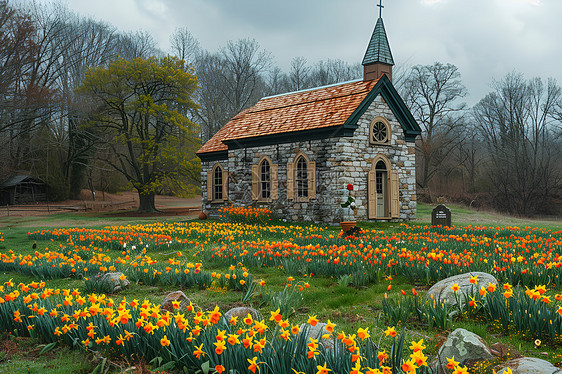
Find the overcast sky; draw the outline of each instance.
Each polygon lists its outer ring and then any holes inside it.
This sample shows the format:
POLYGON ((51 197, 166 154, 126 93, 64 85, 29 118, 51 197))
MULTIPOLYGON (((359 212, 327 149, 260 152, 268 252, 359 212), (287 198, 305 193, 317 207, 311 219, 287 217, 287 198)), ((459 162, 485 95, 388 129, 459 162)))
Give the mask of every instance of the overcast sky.
MULTIPOLYGON (((396 65, 430 64, 436 61, 455 64, 459 69, 470 96, 465 99, 471 105, 488 93, 493 79, 498 80, 511 71, 521 72, 528 78, 539 76, 543 78, 554 77, 562 84, 562 21, 562 0, 384 0, 383 18, 396 65)), ((377 0, 122 0, 62 0, 69 8, 82 15, 105 21, 124 31, 148 31, 158 42, 162 50, 169 51, 169 37, 176 27, 187 27, 206 50, 216 51, 228 41, 247 37, 256 39, 264 49, 271 52, 277 65, 286 71, 292 58, 303 55, 311 64, 323 59, 341 59, 350 63, 361 62, 378 15, 377 0)))

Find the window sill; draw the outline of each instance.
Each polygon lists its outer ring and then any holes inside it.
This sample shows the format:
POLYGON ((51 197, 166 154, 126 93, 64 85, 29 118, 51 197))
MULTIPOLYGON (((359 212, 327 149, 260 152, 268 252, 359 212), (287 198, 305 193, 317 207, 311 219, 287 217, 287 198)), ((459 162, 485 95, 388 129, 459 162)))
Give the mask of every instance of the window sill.
POLYGON ((259 199, 255 201, 258 203, 270 203, 274 201, 274 199, 270 198, 268 199, 259 199))
POLYGON ((383 146, 391 146, 391 143, 387 141, 387 142, 382 143, 371 141, 369 143, 370 145, 383 146))

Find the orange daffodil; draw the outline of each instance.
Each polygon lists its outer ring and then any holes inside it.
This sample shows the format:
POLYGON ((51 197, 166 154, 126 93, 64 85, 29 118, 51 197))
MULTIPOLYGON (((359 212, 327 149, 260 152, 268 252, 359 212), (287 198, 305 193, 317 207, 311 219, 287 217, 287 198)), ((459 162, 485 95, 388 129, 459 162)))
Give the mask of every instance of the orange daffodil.
POLYGON ((203 357, 207 354, 203 351, 203 344, 201 344, 201 345, 197 347, 198 346, 194 347, 197 349, 193 352, 193 354, 197 359, 201 359, 202 355, 203 357))
POLYGON ((454 360, 454 354, 452 358, 446 358, 447 362, 446 368, 452 370, 454 370, 459 364, 460 363, 454 360))
POLYGON ((379 365, 382 365, 385 360, 389 358, 389 355, 384 351, 386 350, 381 350, 380 352, 379 350, 377 357, 379 361, 379 365))
POLYGON ((415 363, 416 362, 412 359, 411 359, 404 362, 401 367, 402 370, 407 373, 412 374, 416 372, 417 366, 415 363))
POLYGON ((164 347, 170 346, 170 341, 166 336, 165 334, 164 336, 160 341, 161 345, 164 347))
POLYGON ((317 322, 318 324, 318 318, 317 320, 316 315, 310 316, 309 314, 309 318, 307 322, 309 324, 312 326, 316 326, 317 322))
POLYGON ((317 368, 317 373, 315 374, 327 374, 332 370, 327 368, 327 363, 325 362, 323 366, 318 365, 317 368))
POLYGON ((330 334, 332 334, 336 325, 337 324, 332 323, 329 319, 324 327, 324 329, 330 334))
POLYGON ((368 334, 368 329, 359 328, 358 332, 357 333, 357 337, 363 340, 370 337, 369 332, 368 334))
POLYGON ((386 336, 394 337, 398 334, 397 333, 394 327, 388 327, 385 331, 386 336))
POLYGON ((259 363, 255 361, 257 361, 257 357, 253 357, 253 359, 247 359, 248 363, 250 363, 250 367, 249 365, 247 369, 253 373, 255 373, 257 369, 259 373, 259 365, 261 362, 259 363))
POLYGON ((452 374, 468 374, 468 369, 465 367, 456 366, 454 369, 452 374))
POLYGON ((423 351, 426 347, 427 346, 423 345, 423 339, 422 339, 417 342, 412 342, 411 346, 410 344, 410 349, 414 352, 423 351))
POLYGON ((280 312, 280 310, 279 308, 275 311, 270 312, 271 314, 270 320, 275 322, 278 323, 282 320, 282 316, 280 312))

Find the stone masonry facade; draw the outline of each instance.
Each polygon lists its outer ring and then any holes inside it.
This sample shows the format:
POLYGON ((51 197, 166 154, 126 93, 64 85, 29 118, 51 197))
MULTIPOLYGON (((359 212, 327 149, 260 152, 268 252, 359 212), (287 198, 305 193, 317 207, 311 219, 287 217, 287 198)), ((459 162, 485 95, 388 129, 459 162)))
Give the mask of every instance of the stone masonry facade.
POLYGON ((326 223, 336 223, 343 220, 345 213, 340 204, 347 200, 348 192, 345 186, 350 182, 354 187, 352 194, 356 201, 357 208, 354 215, 355 220, 368 220, 368 172, 374 168, 372 162, 378 154, 384 156, 390 161, 391 169, 398 171, 399 193, 399 220, 411 220, 416 218, 415 150, 414 143, 407 143, 401 126, 388 106, 379 94, 360 119, 352 137, 337 137, 232 150, 228 150, 228 160, 202 162, 202 187, 203 209, 212 217, 218 215, 218 209, 224 205, 247 206, 266 206, 280 219, 311 221, 326 223), (310 160, 316 162, 316 198, 303 202, 287 199, 287 163, 292 162, 299 152, 303 152, 310 160), (267 202, 252 201, 252 165, 257 164, 264 156, 268 156, 272 163, 278 165, 278 199, 267 202), (228 172, 228 200, 220 203, 212 203, 208 200, 207 187, 207 174, 217 162, 228 172), (370 126, 373 119, 380 116, 387 120, 391 128, 390 142, 384 145, 370 144, 369 139, 370 126))

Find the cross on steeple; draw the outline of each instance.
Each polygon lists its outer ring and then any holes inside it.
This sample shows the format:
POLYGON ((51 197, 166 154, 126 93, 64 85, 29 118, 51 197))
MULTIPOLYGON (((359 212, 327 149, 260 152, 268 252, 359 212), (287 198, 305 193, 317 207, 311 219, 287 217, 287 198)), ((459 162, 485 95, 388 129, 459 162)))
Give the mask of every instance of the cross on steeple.
POLYGON ((365 54, 362 64, 364 68, 364 81, 378 79, 382 74, 386 74, 390 80, 392 77, 392 68, 394 62, 384 27, 382 16, 382 0, 378 0, 377 5, 379 8, 379 18, 378 18, 365 54))
POLYGON ((382 4, 382 0, 379 0, 379 4, 376 6, 379 7, 379 18, 382 18, 382 8, 384 8, 384 6, 382 4))

